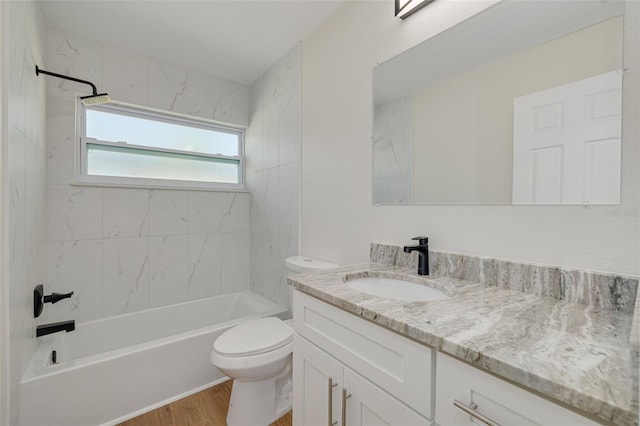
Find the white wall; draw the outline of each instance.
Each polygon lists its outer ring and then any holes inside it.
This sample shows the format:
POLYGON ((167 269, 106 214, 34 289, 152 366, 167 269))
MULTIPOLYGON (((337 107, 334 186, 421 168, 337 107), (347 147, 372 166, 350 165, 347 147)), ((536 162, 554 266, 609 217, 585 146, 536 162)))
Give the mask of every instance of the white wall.
POLYGON ((298 254, 299 244, 299 199, 300 127, 299 50, 297 46, 274 65, 250 87, 250 99, 251 123, 246 136, 247 186, 251 193, 251 264, 250 269, 252 290, 285 307, 290 305, 284 263, 286 257, 298 254))
POLYGON ((45 108, 45 85, 43 80, 35 75, 35 64, 43 64, 46 32, 44 17, 35 2, 8 2, 4 4, 6 16, 3 24, 7 50, 3 56, 3 64, 7 64, 8 92, 8 139, 5 146, 6 151, 7 181, 3 187, 4 202, 8 202, 8 254, 8 259, 10 342, 10 424, 18 424, 19 384, 36 345, 35 332, 36 323, 33 317, 33 288, 44 281, 46 269, 46 191, 45 108))
MULTIPOLYGON (((76 92, 86 91, 86 86, 47 76, 48 231, 48 276, 46 291, 75 291, 73 299, 46 306, 42 321, 73 319, 82 321, 236 291, 249 288, 249 274, 246 264, 249 257, 249 193, 109 188, 72 186, 75 142, 74 137, 74 97, 76 92)), ((50 27, 47 42, 47 66, 49 70, 94 82, 100 91, 108 92, 114 100, 201 117, 243 126, 248 124, 248 88, 199 71, 185 68, 134 52, 115 48, 50 27)))
MULTIPOLYGON (((436 249, 625 274, 639 274, 638 131, 639 114, 638 96, 624 96, 623 163, 622 205, 582 207, 556 206, 510 206, 498 207, 476 206, 373 207, 371 200, 372 67, 488 6, 492 1, 437 0, 405 21, 393 17, 393 2, 349 2, 316 32, 302 42, 301 55, 302 158, 301 169, 301 253, 340 263, 368 261, 369 243, 373 241, 401 245, 409 243, 411 237, 424 234, 430 237, 431 246, 436 249)), ((625 61, 629 70, 625 76, 625 93, 638 94, 638 34, 637 29, 639 2, 628 2, 626 19, 634 27, 625 34, 625 61)))

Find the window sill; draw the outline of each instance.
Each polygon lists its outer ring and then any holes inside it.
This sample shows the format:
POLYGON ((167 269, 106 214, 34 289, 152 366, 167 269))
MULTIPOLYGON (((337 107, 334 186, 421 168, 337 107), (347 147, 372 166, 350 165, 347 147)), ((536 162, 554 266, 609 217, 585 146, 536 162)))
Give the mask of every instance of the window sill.
POLYGON ((121 178, 100 176, 95 178, 86 177, 78 178, 71 186, 93 187, 123 188, 140 189, 174 190, 189 191, 231 192, 241 193, 244 192, 248 193, 249 191, 244 184, 216 184, 201 182, 178 181, 162 180, 121 178))

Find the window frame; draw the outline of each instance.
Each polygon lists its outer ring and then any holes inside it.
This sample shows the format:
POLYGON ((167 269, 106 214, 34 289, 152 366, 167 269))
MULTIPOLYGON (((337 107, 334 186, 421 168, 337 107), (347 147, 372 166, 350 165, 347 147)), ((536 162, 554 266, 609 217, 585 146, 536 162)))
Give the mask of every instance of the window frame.
POLYGON ((76 118, 75 181, 75 185, 167 189, 205 190, 220 191, 246 191, 245 181, 244 154, 246 127, 227 124, 201 118, 113 101, 103 105, 95 106, 85 106, 78 95, 76 99, 76 118), (130 144, 125 145, 107 141, 102 141, 86 136, 86 109, 110 112, 122 115, 168 123, 182 125, 238 135, 238 156, 220 155, 130 144), (108 147, 125 148, 161 153, 174 154, 183 154, 205 158, 213 158, 238 161, 238 183, 165 179, 119 176, 91 175, 87 173, 87 144, 95 144, 108 147))

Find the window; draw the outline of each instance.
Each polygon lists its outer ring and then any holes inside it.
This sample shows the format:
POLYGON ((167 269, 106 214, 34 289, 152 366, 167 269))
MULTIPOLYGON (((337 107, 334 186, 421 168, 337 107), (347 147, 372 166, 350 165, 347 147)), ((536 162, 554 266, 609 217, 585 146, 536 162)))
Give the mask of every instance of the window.
POLYGON ((211 123, 211 122, 114 103, 88 107, 79 102, 80 118, 79 123, 80 147, 78 183, 113 185, 225 189, 243 189, 243 130, 211 123))

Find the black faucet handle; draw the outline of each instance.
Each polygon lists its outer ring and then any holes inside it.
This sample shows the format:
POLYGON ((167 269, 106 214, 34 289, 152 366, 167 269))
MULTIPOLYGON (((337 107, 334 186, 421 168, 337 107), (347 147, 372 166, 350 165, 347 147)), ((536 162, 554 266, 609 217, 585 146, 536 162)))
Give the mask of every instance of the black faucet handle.
POLYGON ((61 300, 68 298, 69 298, 75 293, 72 291, 70 292, 65 294, 57 293, 55 292, 50 295, 46 295, 43 299, 44 303, 52 303, 52 304, 56 303, 61 300))
POLYGON ((419 241, 419 245, 428 244, 428 237, 420 236, 419 237, 415 237, 411 239, 414 240, 419 241))
POLYGON ((55 303, 61 300, 71 297, 74 293, 73 291, 65 294, 55 293, 55 292, 50 295, 44 295, 44 288, 42 284, 38 284, 34 289, 34 318, 38 318, 42 312, 44 303, 55 303))

